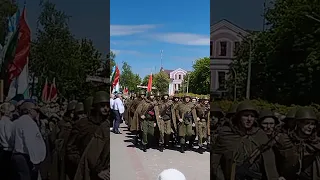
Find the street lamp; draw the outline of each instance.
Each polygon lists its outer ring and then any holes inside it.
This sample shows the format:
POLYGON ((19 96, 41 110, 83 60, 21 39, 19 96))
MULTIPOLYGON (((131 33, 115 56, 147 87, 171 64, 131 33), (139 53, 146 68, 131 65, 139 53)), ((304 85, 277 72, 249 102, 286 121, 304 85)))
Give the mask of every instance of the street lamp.
MULTIPOLYGON (((252 39, 250 39, 249 42, 248 41, 247 39, 248 44, 249 43, 249 52, 250 50, 249 54, 248 69, 247 77, 246 92, 246 99, 250 99, 250 93, 251 81, 251 77, 252 61, 252 43, 254 42, 254 38, 252 39)), ((241 33, 237 34, 244 39, 246 38, 241 34, 241 33)))

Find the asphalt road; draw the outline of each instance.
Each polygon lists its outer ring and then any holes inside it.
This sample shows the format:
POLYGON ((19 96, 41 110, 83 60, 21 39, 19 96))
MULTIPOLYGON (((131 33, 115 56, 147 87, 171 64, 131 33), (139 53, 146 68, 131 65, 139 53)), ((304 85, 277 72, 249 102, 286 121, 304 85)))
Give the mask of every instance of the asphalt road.
POLYGON ((117 134, 111 133, 111 159, 110 157, 111 165, 111 180, 157 180, 157 176, 165 169, 172 168, 177 169, 182 172, 186 176, 187 180, 209 180, 210 178, 209 165, 210 155, 208 152, 201 154, 191 151, 187 151, 183 154, 175 150, 166 150, 162 153, 155 149, 150 149, 145 153, 141 150, 132 146, 129 135, 128 135, 124 124, 121 124, 121 130, 122 134, 117 134))

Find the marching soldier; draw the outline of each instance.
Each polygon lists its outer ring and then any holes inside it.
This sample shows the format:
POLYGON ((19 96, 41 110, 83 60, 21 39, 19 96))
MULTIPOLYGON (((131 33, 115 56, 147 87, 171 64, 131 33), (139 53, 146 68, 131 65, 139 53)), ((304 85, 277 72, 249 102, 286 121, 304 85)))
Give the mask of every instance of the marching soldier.
POLYGON ((285 117, 282 121, 284 123, 281 130, 285 133, 289 133, 290 131, 294 130, 296 124, 295 123, 295 116, 297 109, 295 108, 291 108, 293 109, 290 109, 287 113, 285 117))
POLYGON ((189 140, 189 149, 192 149, 193 145, 193 137, 195 134, 194 130, 193 132, 193 127, 197 127, 196 115, 195 104, 191 102, 190 101, 190 96, 186 95, 184 98, 184 102, 179 104, 176 111, 176 117, 178 120, 178 133, 180 140, 180 152, 184 154, 186 140, 189 140))
POLYGON ((316 137, 316 126, 318 122, 315 112, 310 108, 301 108, 296 111, 295 118, 297 124, 296 125, 297 128, 289 134, 285 133, 280 133, 276 139, 277 140, 276 149, 275 147, 277 158, 276 156, 278 171, 281 176, 288 180, 295 180, 308 179, 312 180, 320 178, 320 166, 319 157, 320 145, 319 141, 316 137))
POLYGON ((137 109, 135 113, 137 119, 138 117, 141 124, 142 138, 142 148, 145 153, 147 150, 147 145, 151 145, 149 140, 154 140, 154 129, 156 126, 160 116, 158 107, 153 95, 151 91, 149 95, 148 93, 148 99, 142 100, 137 109))
POLYGON ((86 98, 84 102, 84 111, 87 117, 90 117, 92 109, 93 100, 93 96, 89 96, 91 97, 86 98))
POLYGON ((145 101, 145 91, 141 91, 139 94, 139 97, 137 99, 133 100, 130 108, 130 112, 129 121, 130 130, 134 135, 135 133, 134 141, 134 145, 138 146, 138 141, 140 133, 140 126, 139 121, 140 123, 139 117, 138 117, 136 112, 139 105, 141 103, 145 101))
POLYGON ((199 105, 195 108, 197 113, 198 129, 198 137, 199 153, 202 154, 204 153, 203 144, 204 142, 207 137, 208 133, 208 127, 207 127, 210 120, 210 110, 209 99, 208 97, 204 97, 199 105))
POLYGON ((173 109, 172 108, 172 102, 169 101, 168 96, 169 98, 168 94, 164 94, 163 97, 162 104, 161 104, 159 109, 160 111, 159 127, 160 131, 160 142, 159 140, 160 146, 160 151, 162 152, 165 147, 170 145, 169 144, 170 137, 172 130, 171 125, 172 113, 173 109))
POLYGON ((81 102, 77 103, 77 104, 75 108, 75 114, 74 116, 76 121, 82 118, 86 117, 84 106, 85 105, 81 102))
POLYGON ((110 102, 108 98, 109 94, 104 91, 99 91, 95 93, 93 100, 93 108, 91 114, 89 118, 87 117, 80 119, 76 121, 72 129, 70 136, 68 140, 67 149, 67 156, 68 172, 69 179, 74 179, 79 162, 80 158, 84 151, 94 134, 96 130, 105 119, 107 118, 109 109, 106 106, 110 106, 110 102))
POLYGON ((258 179, 263 179, 262 176, 269 180, 277 180, 279 176, 276 168, 275 157, 271 148, 267 149, 261 148, 270 141, 264 131, 259 128, 254 126, 256 118, 258 117, 258 113, 255 107, 248 101, 244 101, 238 105, 237 112, 230 125, 226 125, 220 130, 218 138, 211 151, 211 171, 212 179, 237 179, 241 180, 258 179))
POLYGON ((270 139, 273 136, 276 131, 276 127, 279 123, 279 121, 277 117, 275 115, 271 110, 266 109, 261 111, 259 116, 258 123, 262 129, 268 136, 270 139))

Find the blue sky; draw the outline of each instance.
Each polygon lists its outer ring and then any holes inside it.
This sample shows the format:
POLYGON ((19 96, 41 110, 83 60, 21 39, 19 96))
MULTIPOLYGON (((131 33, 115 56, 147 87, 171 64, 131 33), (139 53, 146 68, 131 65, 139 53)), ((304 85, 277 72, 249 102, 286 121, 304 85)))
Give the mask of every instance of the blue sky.
MULTIPOLYGON (((263 0, 211 0, 211 6, 209 0, 193 1, 195 0, 166 0, 158 1, 136 0, 110 0, 111 12, 111 27, 108 21, 108 0, 49 0, 56 4, 57 9, 62 10, 71 16, 69 25, 72 32, 76 38, 87 38, 92 39, 97 49, 104 54, 106 54, 110 37, 109 32, 111 28, 111 47, 117 53, 117 62, 121 65, 122 61, 127 61, 132 67, 134 72, 144 76, 150 73, 151 69, 160 68, 160 50, 164 50, 163 57, 163 66, 167 69, 183 68, 191 71, 192 61, 201 57, 209 56, 210 14, 212 23, 225 18, 245 29, 253 29, 257 30, 261 29, 262 25, 263 0)), ((36 28, 36 22, 41 10, 38 5, 41 0, 27 0, 27 14, 28 22, 34 35, 36 28)), ((17 0, 21 6, 24 0, 17 0)))
POLYGON ((111 7, 111 26, 110 30, 111 40, 111 49, 117 54, 116 61, 120 66, 124 60, 132 66, 132 70, 143 78, 144 76, 156 71, 158 72, 161 64, 161 60, 160 50, 163 50, 163 57, 162 64, 165 69, 173 69, 182 68, 188 70, 192 70, 192 62, 198 58, 207 57, 209 56, 210 11, 209 0, 196 1, 192 0, 165 0, 159 1, 133 0, 124 0, 118 1, 112 0, 110 5, 111 7))

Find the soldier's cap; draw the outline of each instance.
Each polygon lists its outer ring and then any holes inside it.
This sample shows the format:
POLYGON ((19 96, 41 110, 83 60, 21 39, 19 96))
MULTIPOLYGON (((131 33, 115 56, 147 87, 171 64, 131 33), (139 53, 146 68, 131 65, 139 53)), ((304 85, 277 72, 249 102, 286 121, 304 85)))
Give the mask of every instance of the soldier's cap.
POLYGON ((15 106, 9 102, 4 102, 6 103, 2 103, 0 106, 0 110, 2 114, 3 113, 11 112, 15 111, 15 106))
POLYGON ((318 119, 314 110, 310 108, 306 107, 305 107, 298 109, 296 112, 295 116, 295 120, 315 120, 317 121, 318 119))
POLYGON ((38 106, 37 107, 35 103, 26 101, 27 102, 23 102, 20 107, 20 110, 33 110, 31 109, 39 111, 39 107, 38 106))

